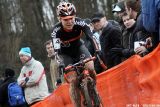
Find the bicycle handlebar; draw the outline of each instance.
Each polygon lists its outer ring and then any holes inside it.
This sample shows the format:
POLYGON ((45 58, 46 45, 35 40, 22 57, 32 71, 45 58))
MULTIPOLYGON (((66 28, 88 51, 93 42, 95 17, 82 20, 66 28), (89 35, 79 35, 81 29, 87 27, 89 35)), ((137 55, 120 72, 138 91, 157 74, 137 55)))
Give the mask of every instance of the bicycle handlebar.
POLYGON ((96 59, 97 58, 101 66, 104 70, 107 70, 107 67, 102 60, 98 54, 96 54, 96 56, 88 58, 87 58, 76 63, 72 65, 70 65, 66 67, 65 68, 64 70, 66 71, 71 69, 77 66, 82 65, 83 65, 88 62, 96 59))
POLYGON ((65 68, 64 70, 66 71, 71 69, 77 66, 82 65, 88 62, 96 59, 95 55, 94 57, 87 58, 72 65, 70 65, 66 67, 65 68))

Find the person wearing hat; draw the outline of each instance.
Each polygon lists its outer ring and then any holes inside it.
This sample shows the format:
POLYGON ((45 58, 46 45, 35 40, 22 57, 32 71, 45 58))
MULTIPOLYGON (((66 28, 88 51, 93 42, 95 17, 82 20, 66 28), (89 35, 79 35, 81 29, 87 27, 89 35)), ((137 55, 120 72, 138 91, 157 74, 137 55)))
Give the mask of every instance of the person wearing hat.
POLYGON ((104 61, 108 68, 110 68, 120 63, 121 61, 119 56, 111 53, 110 50, 113 48, 117 47, 121 47, 121 36, 122 34, 120 29, 107 20, 106 16, 102 13, 101 12, 97 12, 93 14, 92 18, 92 22, 95 30, 99 32, 100 36, 99 40, 100 40, 102 54, 104 61))
POLYGON ((38 61, 33 58, 31 54, 31 49, 28 47, 23 47, 19 52, 19 56, 21 61, 23 65, 23 66, 21 70, 20 74, 17 80, 19 85, 23 87, 24 87, 25 98, 28 104, 31 105, 32 105, 42 100, 48 96, 49 95, 47 81, 46 82, 46 77, 43 65, 38 61))
POLYGON ((125 12, 125 8, 124 1, 121 1, 117 3, 113 6, 112 12, 115 13, 117 13, 119 17, 122 17, 125 12))
POLYGON ((25 48, 21 48, 21 50, 19 52, 20 59, 23 65, 24 64, 28 62, 28 61, 32 59, 31 52, 30 48, 28 47, 23 47, 25 48))
POLYGON ((125 13, 125 8, 124 1, 120 1, 115 4, 114 5, 112 11, 115 17, 116 21, 118 21, 121 29, 122 31, 122 33, 125 28, 122 18, 122 17, 125 13))
MULTIPOLYGON (((73 64, 76 63, 81 60, 81 55, 84 55, 84 59, 92 57, 91 56, 90 52, 88 50, 84 44, 84 43, 82 40, 82 34, 84 33, 88 38, 91 43, 94 47, 94 53, 98 54, 100 50, 99 51, 98 46, 95 39, 93 38, 93 34, 90 29, 90 28, 86 22, 85 21, 85 20, 78 17, 76 17, 76 7, 72 3, 65 1, 63 1, 59 3, 57 7, 57 17, 59 20, 59 22, 54 25, 52 34, 51 34, 53 41, 59 39, 61 42, 60 46, 58 45, 60 48, 58 52, 62 57, 65 67, 69 65, 69 64, 73 64)), ((69 87, 71 99, 74 105, 74 107, 81 107, 81 102, 80 91, 78 85, 77 79, 77 75, 75 74, 73 78, 74 78, 73 81, 70 82, 70 87, 69 87)), ((89 72, 91 77, 96 81, 96 74, 93 61, 90 61, 85 64, 85 70, 86 68, 89 72)), ((54 46, 56 46, 56 42, 55 44, 53 43, 54 46)))

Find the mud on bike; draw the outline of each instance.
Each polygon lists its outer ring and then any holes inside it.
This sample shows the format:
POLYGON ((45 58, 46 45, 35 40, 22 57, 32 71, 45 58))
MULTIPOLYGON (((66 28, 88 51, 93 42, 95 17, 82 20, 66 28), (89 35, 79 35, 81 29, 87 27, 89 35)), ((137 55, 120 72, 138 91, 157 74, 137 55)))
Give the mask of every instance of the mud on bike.
POLYGON ((62 72, 65 72, 64 75, 65 80, 69 83, 72 81, 72 76, 73 78, 76 72, 78 83, 79 88, 81 91, 81 93, 83 97, 84 101, 83 100, 83 105, 86 107, 103 107, 103 105, 100 97, 96 88, 96 84, 95 80, 92 79, 89 74, 89 71, 84 69, 84 64, 88 62, 96 59, 96 57, 89 57, 91 58, 83 59, 82 59, 78 62, 72 65, 70 65, 66 67, 62 70, 65 70, 62 72))

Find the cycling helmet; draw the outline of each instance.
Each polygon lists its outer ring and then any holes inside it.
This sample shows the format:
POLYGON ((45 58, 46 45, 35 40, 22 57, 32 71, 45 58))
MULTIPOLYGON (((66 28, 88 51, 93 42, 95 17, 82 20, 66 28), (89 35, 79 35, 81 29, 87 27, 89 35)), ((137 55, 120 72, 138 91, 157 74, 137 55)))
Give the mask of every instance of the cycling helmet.
POLYGON ((63 17, 67 16, 71 16, 76 14, 76 10, 74 5, 73 4, 68 2, 62 1, 62 3, 61 1, 57 7, 57 16, 63 17))

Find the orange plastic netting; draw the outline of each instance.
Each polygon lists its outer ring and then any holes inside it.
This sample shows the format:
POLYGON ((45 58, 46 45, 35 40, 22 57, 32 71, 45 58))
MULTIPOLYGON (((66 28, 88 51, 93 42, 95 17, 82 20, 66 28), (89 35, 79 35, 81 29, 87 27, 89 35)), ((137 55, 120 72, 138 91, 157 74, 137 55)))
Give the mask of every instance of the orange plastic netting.
MULTIPOLYGON (((135 55, 124 62, 102 73, 97 76, 97 87, 102 100, 105 107, 160 107, 160 56, 160 43, 159 46, 151 53, 142 58, 140 56, 136 55, 135 55)), ((73 107, 69 95, 69 85, 65 84, 61 86, 56 90, 48 97, 45 100, 38 103, 32 106, 33 107, 73 107)))

